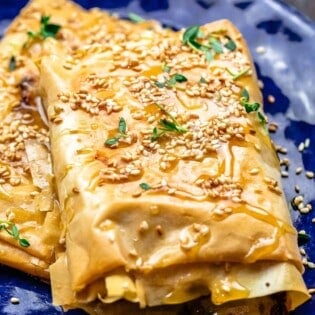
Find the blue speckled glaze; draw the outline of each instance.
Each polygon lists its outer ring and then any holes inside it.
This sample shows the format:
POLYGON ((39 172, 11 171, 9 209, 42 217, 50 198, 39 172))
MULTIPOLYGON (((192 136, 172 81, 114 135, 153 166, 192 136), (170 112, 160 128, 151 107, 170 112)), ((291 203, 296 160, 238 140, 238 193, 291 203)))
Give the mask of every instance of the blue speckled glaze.
MULTIPOLYGON (((284 187, 288 202, 295 196, 294 185, 298 184, 306 201, 311 203, 315 210, 315 181, 306 178, 304 174, 295 175, 295 167, 302 166, 307 170, 315 171, 315 69, 315 24, 310 21, 292 8, 279 1, 271 0, 242 1, 232 0, 91 0, 81 0, 77 1, 87 8, 98 6, 120 14, 125 17, 128 12, 134 12, 146 18, 154 18, 169 26, 179 29, 194 24, 201 24, 222 18, 227 18, 233 21, 244 35, 252 52, 259 77, 264 83, 263 93, 265 104, 265 110, 270 120, 279 123, 279 129, 277 133, 271 135, 276 144, 280 144, 288 149, 288 154, 291 164, 289 168, 290 177, 283 180, 284 187), (310 146, 301 154, 297 149, 298 145, 307 138, 311 139, 310 146), (258 54, 255 49, 259 46, 264 46, 267 51, 263 54, 258 54), (268 103, 268 95, 273 95, 277 99, 274 104, 268 103)), ((62 309, 51 306, 51 298, 49 286, 32 277, 0 265, 0 314, 9 315, 56 315, 63 314, 62 309), (10 299, 13 295, 21 300, 19 305, 10 304, 10 299)), ((312 237, 311 241, 304 246, 309 256, 309 260, 315 261, 315 224, 311 222, 315 214, 302 215, 292 209, 292 216, 294 223, 298 230, 305 230, 312 237)), ((16 1, 0 0, 0 33, 5 28, 13 17, 18 14, 20 8, 25 5, 26 1, 16 1)), ((315 296, 313 299, 295 311, 293 315, 315 315, 315 296)), ((306 269, 304 276, 306 282, 309 287, 315 287, 315 270, 306 269)), ((66 314, 77 315, 83 315, 83 311, 75 310, 66 314)))

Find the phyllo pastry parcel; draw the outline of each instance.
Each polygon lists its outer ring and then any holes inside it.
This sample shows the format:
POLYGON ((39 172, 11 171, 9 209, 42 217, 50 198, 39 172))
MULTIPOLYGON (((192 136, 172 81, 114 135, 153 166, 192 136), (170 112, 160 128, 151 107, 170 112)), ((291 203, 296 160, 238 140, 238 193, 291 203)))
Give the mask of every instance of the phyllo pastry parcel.
POLYGON ((254 67, 242 36, 229 21, 223 20, 199 27, 195 26, 179 32, 139 23, 99 43, 83 46, 70 56, 58 53, 43 58, 41 69, 41 92, 50 123, 51 148, 65 239, 65 249, 50 269, 54 302, 67 308, 88 307, 98 302, 104 303, 102 314, 119 314, 119 307, 112 311, 116 301, 126 300, 146 309, 161 305, 179 304, 210 294, 213 305, 221 305, 233 301, 242 305, 247 300, 284 292, 286 309, 292 310, 309 298, 301 273, 303 269, 297 245, 297 234, 291 223, 288 209, 281 185, 278 160, 266 128, 266 122, 254 67))
POLYGON ((0 263, 8 265, 38 276, 49 278, 48 267, 55 258, 55 251, 58 246, 60 237, 60 226, 58 203, 54 189, 54 180, 51 164, 48 126, 38 93, 39 71, 38 65, 44 55, 50 55, 54 49, 62 50, 65 54, 74 50, 84 43, 90 43, 97 40, 99 25, 103 25, 104 32, 111 27, 111 21, 116 20, 107 14, 98 10, 87 11, 69 1, 61 0, 49 2, 42 0, 34 0, 27 5, 7 29, 0 43, 0 115, 1 119, 0 136, 0 263))

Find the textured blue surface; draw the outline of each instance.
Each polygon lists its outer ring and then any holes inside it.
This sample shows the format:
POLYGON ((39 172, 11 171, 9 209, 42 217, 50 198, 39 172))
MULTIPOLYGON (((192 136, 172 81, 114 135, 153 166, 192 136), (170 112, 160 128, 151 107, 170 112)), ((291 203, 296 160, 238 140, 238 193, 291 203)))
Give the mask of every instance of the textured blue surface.
MULTIPOLYGON (((303 174, 295 176, 295 167, 302 166, 308 170, 315 171, 315 70, 315 47, 314 43, 315 35, 315 25, 293 9, 278 1, 272 0, 234 1, 228 0, 94 0, 77 1, 85 7, 99 6, 126 16, 128 12, 134 12, 146 18, 154 18, 169 26, 176 28, 186 27, 193 24, 201 24, 221 18, 228 18, 234 22, 245 36, 252 52, 259 76, 264 84, 263 91, 266 111, 270 120, 279 123, 279 131, 272 136, 276 143, 288 148, 288 156, 291 162, 289 169, 290 177, 283 181, 288 202, 295 196, 294 185, 298 183, 305 200, 315 208, 315 182, 306 178, 303 174), (311 138, 311 146, 302 153, 298 153, 297 146, 307 138, 311 138), (258 54, 255 49, 259 46, 265 46, 266 54, 258 54), (266 97, 271 94, 276 98, 275 104, 269 104, 266 97)), ((26 275, 8 268, 0 266, 0 314, 9 315, 37 315, 41 314, 52 315, 63 314, 62 310, 54 307, 50 304, 51 298, 48 285, 26 275), (13 296, 20 298, 20 305, 12 305, 9 300, 13 296)), ((315 224, 310 221, 315 214, 302 215, 292 210, 293 220, 298 230, 304 229, 312 238, 305 248, 310 260, 315 261, 315 224)), ((0 0, 0 31, 4 28, 27 1, 16 1, 0 0)), ((315 315, 315 297, 311 301, 294 312, 294 315, 315 315)), ((304 276, 308 286, 315 288, 315 270, 307 269, 304 276)), ((72 311, 66 314, 78 315, 84 313, 80 311, 72 311)))

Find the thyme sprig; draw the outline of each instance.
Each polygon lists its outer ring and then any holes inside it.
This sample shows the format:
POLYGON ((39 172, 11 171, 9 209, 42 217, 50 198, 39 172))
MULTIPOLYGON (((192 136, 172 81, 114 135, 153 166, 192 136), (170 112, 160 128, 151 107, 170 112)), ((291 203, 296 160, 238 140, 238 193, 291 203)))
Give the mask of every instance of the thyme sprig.
POLYGON ((259 103, 255 102, 252 103, 248 100, 250 100, 249 94, 247 90, 248 89, 243 88, 241 92, 240 104, 243 105, 247 113, 256 112, 257 112, 257 116, 259 121, 261 125, 265 126, 267 122, 265 115, 260 111, 258 111, 261 106, 259 103))
POLYGON ((208 44, 202 44, 196 40, 202 38, 203 40, 205 36, 198 25, 194 25, 186 29, 182 37, 182 43, 189 46, 193 49, 198 51, 202 51, 205 53, 205 57, 207 61, 211 62, 216 54, 222 54, 224 51, 223 46, 229 50, 233 51, 237 48, 235 43, 229 36, 225 36, 229 41, 224 45, 213 35, 205 39, 208 40, 208 44))
POLYGON ((171 75, 170 79, 166 80, 165 82, 161 82, 157 81, 155 83, 156 86, 160 88, 167 87, 172 87, 177 83, 187 82, 187 78, 183 75, 178 73, 174 73, 176 74, 171 75))
POLYGON ((127 131, 127 127, 125 119, 122 117, 121 117, 118 124, 118 130, 119 134, 117 136, 110 138, 105 141, 105 145, 111 146, 117 144, 121 138, 125 136, 127 131))
POLYGON ((139 184, 140 188, 141 188, 146 191, 150 190, 151 189, 153 188, 147 183, 143 182, 139 184))
POLYGON ((146 20, 137 14, 132 12, 131 11, 128 15, 128 18, 134 23, 140 23, 145 21, 146 20))
POLYGON ((39 31, 29 31, 27 32, 28 38, 29 36, 28 40, 24 45, 24 47, 30 44, 31 41, 38 40, 44 40, 49 37, 55 38, 61 27, 61 25, 50 23, 49 22, 51 18, 50 16, 43 15, 40 20, 40 27, 39 31))
POLYGON ((166 133, 170 132, 174 132, 182 134, 188 131, 188 129, 180 125, 177 121, 163 106, 159 104, 155 104, 156 106, 160 108, 163 113, 171 119, 172 120, 165 119, 165 118, 160 120, 159 123, 159 127, 154 127, 153 130, 151 140, 154 141, 158 140, 161 137, 166 133))
POLYGON ((30 245, 29 241, 27 239, 23 238, 20 237, 20 233, 18 228, 13 222, 6 220, 0 219, 0 231, 4 230, 4 231, 18 241, 19 245, 23 247, 29 247, 30 245))

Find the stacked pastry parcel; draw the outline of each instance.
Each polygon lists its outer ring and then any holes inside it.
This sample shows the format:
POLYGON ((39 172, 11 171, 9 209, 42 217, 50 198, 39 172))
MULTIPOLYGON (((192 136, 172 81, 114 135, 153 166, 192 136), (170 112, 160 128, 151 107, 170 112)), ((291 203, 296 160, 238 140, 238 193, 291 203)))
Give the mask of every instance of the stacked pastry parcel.
MULTIPOLYGON (((130 23, 94 10, 90 12, 73 13, 64 22, 68 27, 54 39, 40 44, 41 50, 33 43, 25 49, 41 57, 28 56, 33 62, 35 72, 40 71, 40 93, 49 119, 50 143, 62 231, 59 237, 64 246, 60 249, 57 260, 49 267, 54 303, 67 308, 82 307, 95 314, 129 314, 175 314, 182 303, 204 296, 215 305, 224 305, 215 309, 219 313, 245 314, 236 308, 247 305, 247 314, 270 314, 270 309, 258 307, 269 297, 281 292, 287 311, 295 308, 309 298, 301 274, 303 270, 296 240, 296 232, 292 225, 280 182, 279 163, 268 134, 255 72, 246 44, 241 35, 230 22, 225 20, 176 32, 162 28, 155 22, 130 23), (64 45, 70 37, 73 47, 64 45), (76 35, 74 29, 80 29, 82 36, 76 35), (154 307, 173 304, 162 309, 154 307)), ((47 150, 46 159, 37 170, 49 166, 47 150)), ((53 194, 50 181, 45 187, 53 194)), ((43 196, 41 186, 36 195, 43 196)), ((40 232, 37 239, 46 240, 40 232)), ((38 161, 37 155, 29 161, 38 161)), ((47 229, 57 228, 55 223, 47 229)), ((28 218, 34 224, 33 216, 28 218)))
POLYGON ((56 198, 51 164, 48 126, 38 93, 39 73, 39 67, 42 56, 49 55, 55 50, 59 50, 66 54, 76 49, 84 43, 90 43, 97 40, 99 28, 108 33, 120 22, 105 13, 95 10, 89 12, 69 1, 59 0, 52 3, 42 0, 33 0, 22 11, 9 27, 0 43, 0 113, 2 122, 0 129, 0 262, 38 276, 49 278, 48 267, 55 259, 55 254, 58 250, 60 234, 60 226, 58 202, 56 198))
POLYGON ((296 242, 296 233, 292 226, 280 182, 278 160, 269 138, 259 90, 254 70, 246 45, 239 33, 229 21, 219 21, 200 27, 192 27, 181 33, 150 26, 140 23, 113 35, 110 39, 80 48, 72 55, 57 54, 43 59, 41 69, 41 84, 43 99, 49 117, 52 153, 63 224, 66 228, 64 252, 50 268, 54 301, 69 308, 99 300, 108 305, 121 299, 137 303, 142 307, 170 304, 179 304, 210 293, 214 305, 234 300, 259 297, 282 291, 287 291, 287 307, 291 310, 308 298, 301 276, 302 267, 296 242))

